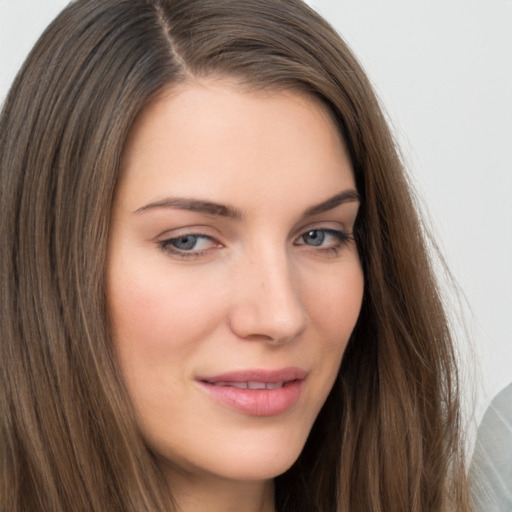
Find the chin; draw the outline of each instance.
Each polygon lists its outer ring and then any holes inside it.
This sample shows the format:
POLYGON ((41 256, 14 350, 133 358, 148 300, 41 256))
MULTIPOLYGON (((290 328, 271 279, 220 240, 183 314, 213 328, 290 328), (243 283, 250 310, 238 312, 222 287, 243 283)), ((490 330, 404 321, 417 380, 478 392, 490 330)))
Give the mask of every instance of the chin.
POLYGON ((261 453, 249 456, 240 456, 231 462, 229 466, 225 468, 225 478, 244 481, 260 481, 273 479, 284 473, 295 463, 301 452, 300 450, 293 453, 279 453, 269 457, 264 449, 261 453))
POLYGON ((214 437, 207 440, 202 439, 197 442, 194 450, 187 453, 186 458, 172 450, 168 451, 159 446, 160 458, 167 468, 166 473, 172 477, 168 470, 171 469, 171 473, 177 473, 191 476, 206 475, 223 480, 240 481, 263 481, 270 480, 284 473, 293 465, 300 455, 304 446, 309 431, 305 432, 291 429, 285 429, 279 432, 268 432, 263 431, 255 432, 245 432, 240 435, 222 439, 214 437))

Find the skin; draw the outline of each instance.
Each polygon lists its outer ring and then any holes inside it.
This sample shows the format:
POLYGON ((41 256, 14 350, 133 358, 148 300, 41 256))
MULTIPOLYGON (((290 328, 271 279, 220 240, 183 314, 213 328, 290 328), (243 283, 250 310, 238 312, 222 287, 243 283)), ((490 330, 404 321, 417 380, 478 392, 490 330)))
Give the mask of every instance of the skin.
POLYGON ((363 292, 363 279, 357 249, 351 235, 358 208, 352 169, 341 138, 326 108, 318 101, 297 92, 250 92, 225 79, 210 78, 173 87, 147 106, 136 121, 126 145, 113 210, 107 266, 107 292, 114 341, 126 385, 137 414, 142 434, 157 455, 181 510, 188 512, 273 511, 273 478, 287 470, 299 456, 314 421, 335 380, 344 350, 359 314, 363 292), (268 416, 249 414, 215 400, 198 382, 199 377, 249 369, 278 369, 297 366, 306 372, 297 402, 281 413, 268 416), (231 208, 231 217, 221 208, 191 212, 190 199, 213 202, 231 208), (344 202, 338 199, 313 212, 312 208, 345 191, 344 202))

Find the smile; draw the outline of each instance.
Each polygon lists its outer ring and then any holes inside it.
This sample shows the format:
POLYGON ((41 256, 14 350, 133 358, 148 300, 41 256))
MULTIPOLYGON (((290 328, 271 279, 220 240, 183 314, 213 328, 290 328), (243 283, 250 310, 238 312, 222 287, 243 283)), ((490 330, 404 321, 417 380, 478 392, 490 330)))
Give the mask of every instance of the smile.
POLYGON ((307 372, 298 368, 286 368, 277 371, 255 370, 236 372, 206 378, 198 379, 200 385, 217 403, 245 414, 255 416, 272 416, 281 414, 291 409, 300 398, 304 380, 306 379, 307 372))

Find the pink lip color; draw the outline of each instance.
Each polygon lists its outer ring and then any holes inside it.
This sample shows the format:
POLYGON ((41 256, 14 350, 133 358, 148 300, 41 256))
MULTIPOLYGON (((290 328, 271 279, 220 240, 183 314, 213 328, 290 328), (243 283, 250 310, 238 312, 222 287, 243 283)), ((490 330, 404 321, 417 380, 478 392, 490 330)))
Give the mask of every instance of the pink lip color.
POLYGON ((280 414, 292 407, 299 400, 303 381, 308 373, 299 368, 285 368, 273 371, 263 370, 251 370, 227 373, 198 379, 199 384, 212 396, 221 403, 246 414, 256 416, 272 416, 280 414), (284 383, 283 387, 272 389, 247 389, 226 385, 214 385, 220 383, 237 383, 254 382, 267 384, 284 383))

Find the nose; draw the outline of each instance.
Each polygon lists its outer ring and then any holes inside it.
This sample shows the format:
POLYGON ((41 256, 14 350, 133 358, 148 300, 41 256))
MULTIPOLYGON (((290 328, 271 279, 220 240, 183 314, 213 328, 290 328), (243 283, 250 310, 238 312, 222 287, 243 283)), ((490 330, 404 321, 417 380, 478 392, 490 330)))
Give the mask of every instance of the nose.
POLYGON ((302 334, 306 328, 308 321, 308 315, 301 299, 299 278, 294 273, 288 261, 286 254, 276 254, 276 251, 270 251, 250 259, 238 270, 236 278, 232 283, 234 287, 233 302, 230 313, 230 326, 232 330, 238 337, 248 340, 258 340, 274 344, 282 344, 292 341, 302 334))

